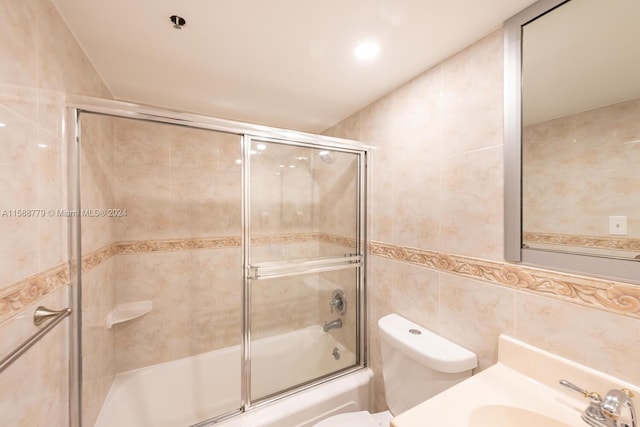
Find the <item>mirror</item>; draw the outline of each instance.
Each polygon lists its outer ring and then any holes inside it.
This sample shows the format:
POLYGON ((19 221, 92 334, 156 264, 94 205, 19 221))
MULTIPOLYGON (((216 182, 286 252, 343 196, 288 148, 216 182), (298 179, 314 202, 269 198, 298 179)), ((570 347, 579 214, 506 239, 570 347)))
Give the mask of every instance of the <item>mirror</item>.
POLYGON ((636 25, 640 14, 640 2, 636 0, 578 0, 562 1, 542 0, 509 20, 505 27, 505 254, 507 260, 635 282, 640 282, 640 135, 640 28, 636 25))

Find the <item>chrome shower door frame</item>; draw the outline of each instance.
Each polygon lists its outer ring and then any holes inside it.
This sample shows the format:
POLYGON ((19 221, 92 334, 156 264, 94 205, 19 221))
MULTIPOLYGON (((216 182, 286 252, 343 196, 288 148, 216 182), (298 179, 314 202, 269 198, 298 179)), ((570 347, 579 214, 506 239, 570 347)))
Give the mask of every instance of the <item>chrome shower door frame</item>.
MULTIPOLYGON (((67 145, 68 193, 68 205, 71 210, 81 210, 80 189, 80 113, 88 113, 189 127, 233 134, 240 136, 243 156, 242 169, 242 216, 243 292, 241 352, 242 356, 241 405, 237 410, 200 422, 192 427, 208 426, 352 372, 362 369, 367 366, 367 318, 365 272, 367 262, 367 161, 371 147, 356 141, 215 118, 202 115, 175 111, 127 102, 84 96, 70 96, 67 100, 65 127, 65 137, 67 145), (325 260, 316 260, 305 267, 303 262, 297 264, 310 270, 325 271, 343 268, 356 268, 357 311, 356 342, 356 365, 304 384, 271 397, 254 402, 251 398, 250 311, 250 283, 253 267, 249 265, 251 252, 250 243, 250 149, 252 140, 257 140, 313 148, 327 149, 355 154, 358 159, 356 254, 350 257, 335 257, 325 260)), ((70 325, 70 393, 69 406, 71 427, 82 427, 82 347, 82 311, 82 274, 81 217, 69 217, 69 260, 71 276, 70 297, 74 313, 70 325)), ((278 273, 278 266, 271 265, 269 278, 278 273)))
POLYGON ((369 147, 352 141, 329 138, 317 136, 315 141, 295 137, 297 132, 289 132, 286 139, 245 134, 243 140, 243 198, 242 209, 244 286, 243 291, 243 331, 245 336, 243 342, 243 410, 246 411, 261 406, 366 366, 366 299, 364 282, 366 263, 366 208, 367 156, 369 147), (358 158, 357 183, 356 246, 356 253, 346 256, 332 256, 308 259, 252 263, 251 252, 251 152, 252 142, 261 142, 283 144, 314 149, 329 149, 333 151, 352 154, 358 158), (311 273, 332 271, 351 268, 356 269, 356 291, 358 302, 355 306, 357 323, 356 328, 356 366, 309 382, 280 393, 274 397, 261 398, 254 401, 251 394, 251 281, 311 273))

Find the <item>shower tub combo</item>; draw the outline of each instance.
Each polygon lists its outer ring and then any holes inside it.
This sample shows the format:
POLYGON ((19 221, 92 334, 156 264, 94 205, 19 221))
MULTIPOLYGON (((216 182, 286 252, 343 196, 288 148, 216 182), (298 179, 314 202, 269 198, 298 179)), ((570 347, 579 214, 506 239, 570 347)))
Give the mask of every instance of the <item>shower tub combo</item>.
POLYGON ((71 391, 71 427, 167 427, 221 425, 227 427, 310 426, 324 418, 342 412, 370 409, 371 372, 366 366, 364 287, 367 147, 357 142, 158 109, 117 101, 80 97, 71 99, 68 114, 71 209, 127 212, 119 217, 72 217, 72 259, 80 266, 72 280, 74 333, 72 355, 75 384, 71 391), (106 329, 105 320, 121 307, 147 306, 146 310, 106 329))
MULTIPOLYGON (((229 402, 229 396, 239 396, 240 383, 239 372, 240 346, 235 346, 187 358, 123 373, 116 377, 97 421, 96 427, 137 427, 141 426, 170 427, 195 425, 212 413, 222 413, 236 402, 229 402)), ((286 397, 279 401, 218 424, 227 427, 251 426, 255 427, 310 426, 322 419, 338 413, 369 409, 369 385, 372 375, 370 369, 362 369, 342 377, 286 397)), ((270 376, 262 378, 253 378, 256 391, 261 394, 273 388, 286 389, 288 384, 304 382, 309 375, 320 377, 331 370, 336 361, 333 355, 333 349, 338 348, 342 355, 349 351, 323 331, 321 327, 317 326, 255 341, 254 346, 260 353, 269 354, 270 376), (304 364, 297 362, 301 346, 304 350, 304 364), (286 356, 296 353, 296 361, 286 356)))

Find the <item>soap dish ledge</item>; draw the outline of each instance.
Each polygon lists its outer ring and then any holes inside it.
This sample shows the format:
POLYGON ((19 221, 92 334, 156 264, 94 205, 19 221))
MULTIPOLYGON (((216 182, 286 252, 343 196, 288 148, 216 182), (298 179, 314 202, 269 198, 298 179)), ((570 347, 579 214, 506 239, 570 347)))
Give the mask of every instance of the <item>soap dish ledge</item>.
POLYGON ((132 320, 143 316, 151 311, 153 307, 152 301, 148 300, 142 300, 144 301, 139 301, 115 305, 117 306, 110 311, 107 317, 107 329, 111 329, 113 325, 132 320))

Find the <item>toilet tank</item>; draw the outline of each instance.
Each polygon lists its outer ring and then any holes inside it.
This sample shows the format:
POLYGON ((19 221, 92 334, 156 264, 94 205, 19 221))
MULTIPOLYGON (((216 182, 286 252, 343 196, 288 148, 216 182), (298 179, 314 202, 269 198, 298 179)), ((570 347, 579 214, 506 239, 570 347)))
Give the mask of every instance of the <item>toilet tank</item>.
POLYGON ((396 314, 390 314, 380 319, 378 323, 381 342, 385 392, 387 405, 392 414, 397 415, 471 376, 472 369, 477 366, 477 359, 474 353, 408 320, 396 314))

